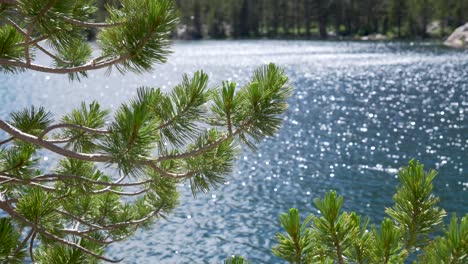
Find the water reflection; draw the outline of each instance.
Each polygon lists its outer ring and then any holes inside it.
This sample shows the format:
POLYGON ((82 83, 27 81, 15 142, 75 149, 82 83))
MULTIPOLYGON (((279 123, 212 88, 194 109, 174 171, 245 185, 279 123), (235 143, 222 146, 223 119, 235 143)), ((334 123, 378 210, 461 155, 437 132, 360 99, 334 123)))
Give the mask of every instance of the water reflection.
POLYGON ((2 104, 0 115, 4 118, 10 112, 32 104, 47 105, 50 110, 61 115, 85 100, 97 100, 107 107, 112 109, 135 94, 138 86, 160 86, 167 90, 180 80, 183 72, 191 73, 201 68, 210 74, 213 86, 225 79, 245 83, 254 69, 263 63, 274 62, 284 66, 296 89, 280 136, 263 141, 256 153, 245 150, 234 172, 220 189, 193 199, 188 184, 181 185, 181 205, 167 221, 160 222, 153 230, 139 232, 135 238, 111 247, 108 254, 113 257, 126 258, 126 263, 204 263, 218 263, 228 255, 241 254, 249 257, 255 263, 273 261, 269 250, 273 243, 271 239, 278 230, 278 215, 291 207, 298 207, 304 212, 313 212, 312 199, 333 188, 346 197, 345 209, 371 215, 374 220, 381 220, 395 190, 397 170, 412 158, 420 159, 427 167, 439 170, 435 191, 441 198, 441 206, 449 212, 464 213, 468 207, 468 116, 468 53, 463 51, 451 51, 432 45, 421 45, 372 43, 259 41, 236 42, 175 43, 175 52, 167 64, 156 67, 155 72, 139 76, 130 74, 123 77, 114 72, 109 78, 104 76, 102 71, 92 73, 90 78, 80 83, 69 83, 64 76, 29 73, 20 76, 2 75, 0 94, 2 104))

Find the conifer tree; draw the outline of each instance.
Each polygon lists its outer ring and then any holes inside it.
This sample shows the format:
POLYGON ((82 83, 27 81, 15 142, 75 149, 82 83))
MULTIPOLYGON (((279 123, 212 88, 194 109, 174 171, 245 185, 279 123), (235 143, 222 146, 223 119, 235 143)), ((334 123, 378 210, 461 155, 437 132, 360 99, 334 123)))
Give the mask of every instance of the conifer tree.
MULTIPOLYGON (((28 257, 33 263, 96 263, 100 261, 119 262, 103 255, 106 246, 129 237, 139 228, 148 228, 156 219, 166 216, 178 203, 177 183, 189 182, 194 195, 217 187, 232 168, 241 142, 252 148, 257 142, 276 133, 282 122, 280 115, 285 112, 291 89, 282 70, 271 64, 257 70, 249 83, 241 87, 231 82, 223 82, 220 88, 209 88, 207 74, 200 71, 191 76, 184 76, 182 82, 167 94, 156 88, 140 87, 135 98, 123 104, 113 113, 101 107, 98 102, 85 103, 55 121, 52 114, 43 107, 32 107, 11 113, 9 119, 0 119, 0 130, 4 131, 0 145, 0 263, 22 263, 28 257), (53 152, 58 159, 55 169, 48 171, 42 166, 39 158, 42 151, 53 152)), ((87 77, 87 71, 104 68, 140 73, 151 70, 153 63, 164 63, 169 53, 169 37, 177 22, 173 2, 169 0, 121 0, 118 5, 107 5, 108 16, 104 23, 91 20, 96 9, 94 0, 0 0, 0 70, 13 74, 28 70, 68 75, 72 81, 87 77), (101 53, 94 58, 91 46, 86 40, 86 32, 88 28, 98 29, 97 40, 101 53), (40 65, 35 59, 35 53, 43 53, 51 59, 51 65, 40 65)))

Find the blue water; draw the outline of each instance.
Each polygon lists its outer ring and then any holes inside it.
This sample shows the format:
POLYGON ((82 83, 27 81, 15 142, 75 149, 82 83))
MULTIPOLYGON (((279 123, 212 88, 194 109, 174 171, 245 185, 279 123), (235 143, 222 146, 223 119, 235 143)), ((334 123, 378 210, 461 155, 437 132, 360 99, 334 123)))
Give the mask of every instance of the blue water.
POLYGON ((203 69, 210 74, 212 86, 219 85, 221 80, 229 79, 241 84, 248 81, 253 70, 264 63, 274 62, 284 67, 295 89, 283 127, 278 136, 262 141, 257 152, 243 151, 232 175, 227 176, 225 184, 215 191, 192 198, 188 184, 180 186, 181 193, 180 205, 166 221, 159 221, 153 229, 141 231, 133 238, 110 247, 107 256, 125 259, 124 263, 219 263, 230 254, 243 254, 255 263, 269 263, 280 262, 270 253, 275 233, 279 230, 278 215, 291 207, 298 207, 303 214, 316 213, 311 200, 322 195, 332 188, 345 197, 345 209, 370 215, 375 222, 382 220, 385 208, 392 205, 391 198, 399 181, 395 177, 397 170, 413 158, 419 159, 428 168, 439 170, 439 175, 435 182, 435 192, 441 199, 441 206, 449 213, 465 214, 468 209, 468 52, 445 49, 434 44, 282 41, 206 41, 197 43, 183 42, 174 43, 174 52, 167 64, 156 66, 154 73, 139 76, 132 74, 121 76, 116 71, 107 76, 102 71, 92 72, 90 78, 78 83, 70 83, 65 76, 28 72, 18 75, 0 75, 0 117, 5 118, 10 112, 32 104, 45 106, 59 117, 84 101, 97 100, 107 108, 113 109, 134 95, 138 86, 159 86, 168 90, 181 79, 181 74, 203 69))

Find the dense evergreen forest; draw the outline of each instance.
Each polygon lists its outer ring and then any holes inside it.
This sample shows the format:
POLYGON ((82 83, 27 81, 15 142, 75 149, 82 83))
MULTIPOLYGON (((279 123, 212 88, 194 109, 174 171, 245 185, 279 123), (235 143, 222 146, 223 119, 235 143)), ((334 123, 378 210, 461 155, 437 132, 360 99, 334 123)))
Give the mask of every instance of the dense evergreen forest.
POLYGON ((414 37, 443 36, 449 33, 454 28, 468 21, 468 0, 221 0, 176 0, 181 16, 181 24, 186 26, 185 36, 189 38, 256 38, 261 37, 282 38, 304 38, 315 37, 326 38, 331 36, 344 37, 364 36, 378 33, 395 38, 414 37))
MULTIPOLYGON (((342 37, 350 38, 375 34, 380 34, 390 38, 410 38, 443 37, 450 33, 456 27, 468 22, 468 0, 175 0, 180 12, 181 24, 175 35, 180 38, 192 39, 211 38, 219 39, 228 38, 316 38, 342 37)), ((102 7, 107 2, 116 0, 99 0, 102 7)))

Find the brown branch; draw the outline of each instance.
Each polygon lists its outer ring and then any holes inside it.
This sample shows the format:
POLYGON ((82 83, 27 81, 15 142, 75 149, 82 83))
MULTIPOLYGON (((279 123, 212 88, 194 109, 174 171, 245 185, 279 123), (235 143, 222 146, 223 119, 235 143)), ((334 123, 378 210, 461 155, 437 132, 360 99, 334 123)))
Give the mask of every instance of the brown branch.
POLYGON ((103 130, 91 128, 80 125, 72 124, 62 123, 60 124, 53 125, 51 126, 46 128, 38 137, 38 138, 42 139, 45 135, 52 131, 56 129, 68 128, 82 130, 86 132, 97 134, 108 134, 112 132, 108 130, 103 130))
POLYGON ((7 4, 16 5, 17 3, 17 1, 15 0, 0 0, 0 3, 3 4, 7 4))
POLYGON ((106 28, 120 26, 124 24, 124 22, 114 23, 101 23, 87 22, 79 20, 65 16, 61 16, 65 21, 71 24, 78 26, 90 28, 106 28))
POLYGON ((127 183, 120 183, 112 182, 112 183, 101 181, 92 180, 85 177, 74 175, 51 174, 45 174, 47 175, 42 175, 34 177, 35 178, 30 179, 31 181, 46 182, 53 182, 59 180, 73 179, 85 181, 93 184, 98 185, 114 187, 128 187, 144 185, 152 182, 154 180, 149 180, 137 182, 127 183))
POLYGON ((138 191, 132 192, 123 192, 110 189, 109 188, 111 187, 107 187, 107 188, 99 190, 93 191, 92 194, 98 194, 110 192, 111 193, 117 194, 123 196, 135 196, 140 195, 149 191, 149 188, 138 191))
POLYGON ((122 261, 124 259, 116 260, 110 259, 102 256, 88 249, 87 249, 80 245, 69 241, 59 237, 49 232, 43 227, 38 224, 32 222, 17 212, 7 204, 3 202, 0 202, 0 209, 2 209, 12 217, 26 225, 31 227, 45 237, 55 241, 72 247, 82 251, 89 255, 101 260, 113 263, 117 263, 122 261))

